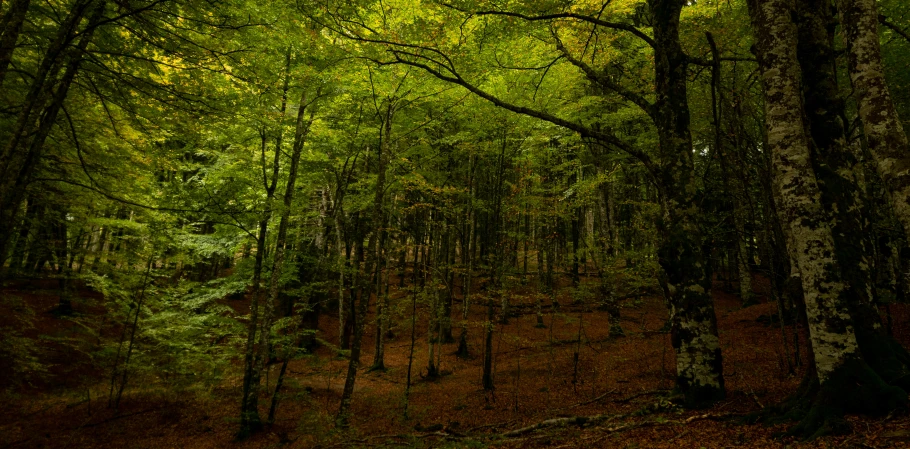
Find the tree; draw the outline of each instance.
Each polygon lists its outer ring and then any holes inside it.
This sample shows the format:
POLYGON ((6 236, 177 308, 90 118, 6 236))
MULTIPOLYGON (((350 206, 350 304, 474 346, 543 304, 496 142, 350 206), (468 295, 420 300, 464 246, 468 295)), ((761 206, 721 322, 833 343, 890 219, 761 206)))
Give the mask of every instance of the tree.
POLYGON ((856 323, 840 272, 830 216, 821 206, 821 191, 811 164, 810 145, 802 108, 800 71, 797 56, 797 29, 790 12, 795 6, 794 2, 786 0, 759 2, 751 0, 749 6, 758 42, 757 46, 765 93, 768 146, 772 154, 773 178, 781 217, 787 231, 790 249, 795 257, 801 276, 813 352, 814 364, 819 383, 812 405, 801 422, 793 431, 808 436, 815 436, 841 429, 840 415, 849 410, 872 412, 893 408, 904 400, 906 393, 899 388, 887 385, 865 361, 857 340, 856 323))

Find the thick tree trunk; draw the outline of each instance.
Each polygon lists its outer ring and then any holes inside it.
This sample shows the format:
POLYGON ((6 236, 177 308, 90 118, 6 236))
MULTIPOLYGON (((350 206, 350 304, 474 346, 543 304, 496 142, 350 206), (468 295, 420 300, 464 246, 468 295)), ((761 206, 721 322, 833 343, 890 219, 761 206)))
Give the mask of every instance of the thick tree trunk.
POLYGON ((659 139, 662 168, 658 176, 663 216, 658 228, 662 238, 658 251, 659 262, 666 274, 670 297, 670 313, 672 341, 677 361, 677 388, 685 395, 687 405, 697 406, 725 398, 721 352, 717 333, 716 318, 710 293, 711 283, 709 267, 702 241, 696 198, 698 180, 695 173, 687 96, 687 58, 681 48, 679 38, 679 17, 683 2, 671 0, 652 0, 651 7, 654 17, 656 102, 654 106, 654 116, 659 139))
POLYGON ((812 167, 809 144, 805 131, 801 98, 799 64, 796 52, 796 28, 790 15, 794 5, 792 0, 768 0, 757 6, 757 0, 750 0, 750 12, 759 42, 758 49, 765 90, 767 132, 769 149, 772 156, 773 179, 782 221, 789 229, 793 253, 801 275, 818 374, 822 384, 849 358, 858 356, 858 352, 848 305, 842 295, 844 287, 838 272, 830 219, 820 203, 821 192, 812 167))
POLYGON ((833 225, 832 230, 836 253, 847 295, 855 310, 861 305, 867 310, 872 307, 872 269, 874 262, 871 258, 872 243, 862 177, 863 170, 856 145, 848 143, 845 105, 838 90, 833 31, 836 23, 832 4, 824 0, 798 0, 797 5, 799 15, 797 56, 801 67, 804 98, 811 140, 808 141, 812 156, 813 168, 818 179, 823 208, 832 211, 833 225))
POLYGON ((884 75, 878 31, 878 16, 876 0, 838 0, 837 5, 847 46, 850 77, 855 90, 869 151, 876 163, 879 173, 883 179, 896 215, 906 231, 910 236, 910 145, 895 108, 884 75))
POLYGON ((806 435, 814 435, 842 429, 840 417, 846 410, 872 411, 886 409, 906 400, 906 393, 897 388, 887 386, 875 372, 863 361, 854 329, 854 322, 837 261, 831 219, 821 205, 821 193, 811 163, 810 144, 807 136, 801 97, 801 80, 796 48, 797 30, 792 18, 795 5, 793 0, 750 0, 749 7, 758 42, 758 53, 764 86, 768 147, 772 156, 774 186, 782 219, 789 229, 790 251, 794 254, 801 276, 819 389, 811 409, 794 431, 806 435))

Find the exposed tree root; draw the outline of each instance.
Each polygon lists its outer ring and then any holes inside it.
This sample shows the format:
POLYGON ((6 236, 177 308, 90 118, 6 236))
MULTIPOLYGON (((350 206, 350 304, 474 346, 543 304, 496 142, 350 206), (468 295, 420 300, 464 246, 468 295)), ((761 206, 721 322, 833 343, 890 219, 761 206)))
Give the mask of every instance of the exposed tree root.
POLYGON ((883 415, 901 407, 906 407, 908 399, 906 391, 885 381, 870 364, 861 359, 854 359, 846 363, 829 378, 824 384, 820 385, 814 372, 808 372, 796 393, 782 403, 768 408, 747 418, 750 422, 764 421, 771 424, 787 421, 799 421, 785 434, 808 440, 812 440, 823 436, 849 433, 851 428, 843 416, 848 413, 856 413, 870 415, 883 415))
POLYGON ((821 386, 804 417, 787 433, 811 440, 825 435, 842 434, 851 431, 843 416, 849 412, 873 415, 882 415, 907 404, 907 393, 903 389, 886 383, 866 361, 855 359, 847 362, 821 386))

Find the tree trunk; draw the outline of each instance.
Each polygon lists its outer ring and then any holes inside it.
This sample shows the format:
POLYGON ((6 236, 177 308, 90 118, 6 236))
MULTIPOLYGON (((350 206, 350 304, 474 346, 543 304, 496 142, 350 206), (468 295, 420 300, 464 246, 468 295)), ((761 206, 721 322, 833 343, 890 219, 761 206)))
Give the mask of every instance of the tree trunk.
POLYGON ((797 56, 801 67, 804 99, 810 134, 809 147, 812 154, 813 168, 818 179, 823 208, 832 211, 833 225, 832 230, 836 251, 836 256, 849 300, 855 307, 864 304, 871 308, 873 283, 871 271, 875 263, 871 258, 872 242, 862 176, 863 167, 860 162, 857 145, 848 143, 845 103, 840 95, 837 83, 836 53, 833 47, 835 22, 833 6, 825 0, 797 0, 799 15, 797 56))
MULTIPOLYGON (((253 274, 250 310, 247 339, 245 348, 240 417, 240 426, 237 437, 243 439, 260 430, 262 423, 258 408, 261 370, 264 362, 262 358, 263 350, 257 350, 256 343, 257 332, 261 332, 264 328, 262 322, 268 320, 267 300, 262 312, 264 319, 260 317, 261 274, 266 251, 268 226, 272 215, 272 204, 280 170, 280 161, 282 138, 281 130, 276 137, 274 155, 271 166, 272 170, 271 181, 267 175, 266 151, 268 134, 263 128, 260 132, 260 160, 263 185, 266 192, 266 208, 260 220, 253 274)), ((285 62, 284 79, 280 110, 283 119, 287 108, 287 95, 289 88, 290 53, 288 52, 285 62)), ((266 341, 260 336, 260 341, 266 341)))
POLYGON ((0 260, 5 258, 12 231, 10 227, 15 221, 28 185, 42 156, 45 142, 54 124, 72 83, 78 72, 88 45, 98 24, 103 17, 106 2, 98 0, 92 1, 79 0, 75 5, 45 55, 19 116, 12 136, 0 158, 0 171, 3 175, 0 182, 0 260), (44 81, 55 72, 52 68, 59 65, 59 59, 63 54, 68 43, 73 37, 84 14, 87 10, 91 10, 86 28, 80 33, 78 42, 70 51, 65 65, 65 69, 54 90, 44 81), (40 109, 45 97, 51 100, 38 117, 31 113, 40 109), (30 131, 37 118, 38 129, 30 131), (30 141, 22 141, 30 136, 30 141))
MULTIPOLYGON (((277 235, 270 278, 268 295, 264 309, 261 329, 259 333, 259 363, 263 364, 271 358, 269 353, 271 346, 270 340, 272 321, 272 312, 278 300, 281 287, 280 281, 284 264, 287 242, 287 234, 298 172, 299 162, 306 139, 314 119, 314 110, 310 108, 309 119, 305 118, 308 107, 306 90, 300 100, 295 128, 295 132, 286 185, 277 235)), ((274 407, 270 407, 269 415, 271 420, 275 412, 274 407)), ((282 373, 279 377, 283 374, 284 366, 282 366, 282 373)), ((280 386, 276 386, 276 391, 280 386)))
POLYGON ((30 0, 14 0, 10 5, 2 20, 2 35, 0 35, 0 88, 2 88, 4 80, 14 52, 18 38, 30 4, 30 0))
POLYGON ((749 0, 749 8, 758 43, 758 57, 764 85, 768 148, 772 156, 773 179, 782 221, 789 228, 790 250, 795 257, 801 275, 816 372, 820 388, 810 411, 793 431, 805 435, 815 435, 843 429, 842 414, 848 410, 859 409, 863 411, 893 407, 906 400, 906 392, 883 383, 881 379, 862 359, 854 330, 854 325, 837 262, 831 220, 821 204, 821 193, 811 163, 810 147, 803 116, 799 62, 797 56, 797 30, 793 20, 794 2, 790 0, 749 0))
POLYGON ((658 225, 658 231, 662 238, 658 251, 659 262, 666 274, 667 286, 670 292, 670 319, 673 346, 676 352, 677 366, 677 388, 684 394, 687 405, 698 406, 725 398, 721 352, 717 333, 716 318, 710 293, 711 279, 708 261, 705 255, 696 193, 698 180, 694 165, 687 95, 687 59, 679 43, 679 18, 683 2, 671 0, 652 0, 651 6, 654 17, 656 103, 654 107, 654 116, 659 138, 661 167, 658 178, 663 216, 658 225))
MULTIPOLYGON (((339 410, 336 419, 336 424, 340 427, 344 428, 348 426, 351 400, 353 394, 357 371, 360 365, 360 357, 362 345, 362 339, 366 316, 372 291, 378 277, 379 262, 382 258, 381 229, 374 229, 369 238, 367 248, 367 258, 363 271, 361 284, 365 283, 355 316, 354 333, 351 345, 351 353, 339 410)), ((385 181, 392 127, 392 121, 397 103, 394 99, 389 98, 383 121, 383 125, 380 142, 377 149, 377 176, 374 197, 371 214, 371 222, 374 227, 379 227, 383 222, 383 200, 385 192, 385 181)))
POLYGON ((848 52, 850 78, 856 93, 861 118, 870 153, 884 182, 896 215, 906 232, 910 236, 910 145, 894 106, 884 75, 878 31, 878 17, 876 0, 838 0, 837 4, 848 52))

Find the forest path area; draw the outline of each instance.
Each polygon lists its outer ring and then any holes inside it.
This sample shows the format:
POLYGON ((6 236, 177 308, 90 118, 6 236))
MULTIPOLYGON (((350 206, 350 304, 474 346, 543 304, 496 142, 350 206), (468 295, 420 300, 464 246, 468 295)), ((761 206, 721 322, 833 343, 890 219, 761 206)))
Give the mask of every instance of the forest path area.
MULTIPOLYGON (((51 385, 38 385, 5 404, 0 411, 0 448, 170 448, 375 447, 379 446, 480 447, 724 448, 729 447, 884 448, 910 447, 910 418, 904 413, 886 417, 849 417, 855 433, 801 444, 790 438, 776 439, 773 434, 784 431, 789 424, 772 426, 740 424, 735 418, 775 404, 797 388, 803 368, 789 374, 787 352, 794 358, 794 328, 778 326, 776 304, 767 302, 742 309, 739 299, 716 288, 714 294, 723 353, 727 399, 706 410, 682 411, 665 398, 674 383, 674 357, 669 334, 662 331, 667 312, 661 297, 625 300, 621 314, 626 337, 610 339, 607 314, 562 298, 560 308, 544 310, 545 327, 537 328, 530 295, 512 296, 514 314, 507 324, 496 323, 494 330, 494 393, 485 393, 481 387, 483 306, 472 307, 468 332, 472 358, 456 358, 457 344, 443 344, 439 378, 425 379, 428 354, 426 314, 417 324, 409 402, 405 416, 405 388, 411 343, 409 320, 396 319, 386 347, 386 372, 366 372, 358 378, 350 430, 336 431, 332 423, 341 394, 347 362, 326 345, 311 356, 289 363, 289 377, 275 424, 245 442, 234 442, 239 377, 230 375, 225 383, 205 390, 197 387, 181 390, 165 387, 163 379, 136 380, 125 394, 118 414, 109 409, 103 384, 78 393, 61 394, 51 385), (554 419, 600 415, 599 422, 582 426, 572 424, 527 430, 528 426, 554 419)), ((49 312, 54 304, 53 288, 34 290, 27 298, 38 312, 35 335, 53 336, 53 323, 66 323, 49 312)), ((896 305, 892 307, 893 333, 904 345, 910 343, 910 306, 896 305)), ((337 318, 325 312, 321 317, 319 338, 329 342, 337 341, 337 318)), ((57 354, 55 373, 63 373, 62 381, 77 374, 63 370, 67 359, 57 354)), ((363 367, 370 366, 373 331, 368 331, 363 367)), ((271 389, 280 364, 274 364, 265 382, 271 389)), ((800 335, 799 348, 805 360, 806 336, 800 335)), ((80 355, 70 355, 76 366, 80 355)))

